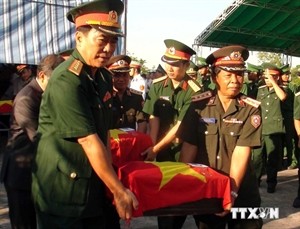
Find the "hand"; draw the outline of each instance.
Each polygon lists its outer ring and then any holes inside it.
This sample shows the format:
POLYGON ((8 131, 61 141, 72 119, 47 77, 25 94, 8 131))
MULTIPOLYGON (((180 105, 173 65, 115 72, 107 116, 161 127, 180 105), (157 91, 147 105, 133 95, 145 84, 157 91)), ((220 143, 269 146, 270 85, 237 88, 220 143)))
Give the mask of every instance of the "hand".
POLYGON ((156 155, 153 151, 153 148, 155 147, 149 147, 149 148, 140 154, 143 156, 147 155, 146 156, 145 161, 154 161, 156 157, 156 155))
POLYGON ((125 189, 125 190, 117 193, 119 194, 114 195, 114 200, 116 207, 116 209, 121 219, 125 220, 129 220, 132 216, 132 211, 138 209, 138 201, 135 196, 129 189, 125 189))

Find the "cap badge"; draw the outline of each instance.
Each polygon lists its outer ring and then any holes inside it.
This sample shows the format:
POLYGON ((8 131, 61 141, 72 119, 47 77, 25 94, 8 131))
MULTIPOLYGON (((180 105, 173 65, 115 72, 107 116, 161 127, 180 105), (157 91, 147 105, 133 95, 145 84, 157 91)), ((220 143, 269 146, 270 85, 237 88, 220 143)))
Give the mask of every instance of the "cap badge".
POLYGON ((243 60, 241 53, 238 51, 234 51, 236 52, 232 52, 230 55, 230 59, 233 60, 240 61, 238 60, 243 60))
POLYGON ((110 11, 108 15, 108 21, 111 22, 117 23, 118 21, 118 16, 116 11, 110 11))
POLYGON ((176 51, 174 47, 170 47, 168 51, 170 54, 175 55, 176 51))

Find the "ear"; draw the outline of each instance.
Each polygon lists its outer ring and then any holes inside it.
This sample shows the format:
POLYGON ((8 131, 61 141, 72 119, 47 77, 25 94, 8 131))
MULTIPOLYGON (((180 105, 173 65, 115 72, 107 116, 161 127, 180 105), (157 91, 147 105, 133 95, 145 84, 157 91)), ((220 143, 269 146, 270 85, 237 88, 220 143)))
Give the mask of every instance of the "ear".
POLYGON ((83 33, 78 31, 76 31, 75 36, 75 40, 77 45, 81 45, 80 44, 82 41, 83 33))
POLYGON ((42 82, 43 82, 46 76, 43 71, 38 71, 38 79, 42 82))

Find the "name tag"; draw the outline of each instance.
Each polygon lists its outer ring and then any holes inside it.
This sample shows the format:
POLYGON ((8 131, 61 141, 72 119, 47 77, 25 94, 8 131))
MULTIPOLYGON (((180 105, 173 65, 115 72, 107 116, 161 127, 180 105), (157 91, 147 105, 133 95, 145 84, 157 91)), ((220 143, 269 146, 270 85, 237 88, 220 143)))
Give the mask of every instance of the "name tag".
POLYGON ((235 119, 229 119, 231 120, 223 119, 223 122, 227 123, 231 123, 242 124, 243 122, 243 121, 235 119))
POLYGON ((210 124, 218 122, 217 121, 217 119, 213 118, 200 118, 199 121, 203 123, 207 123, 210 124))
POLYGON ((165 101, 170 101, 170 97, 168 96, 160 96, 160 99, 167 100, 165 101))

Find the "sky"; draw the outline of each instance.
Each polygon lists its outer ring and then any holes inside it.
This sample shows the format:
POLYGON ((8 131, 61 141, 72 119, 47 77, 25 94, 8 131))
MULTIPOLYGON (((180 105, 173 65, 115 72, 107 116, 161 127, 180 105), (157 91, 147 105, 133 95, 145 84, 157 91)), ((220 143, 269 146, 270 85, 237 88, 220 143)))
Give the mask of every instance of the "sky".
MULTIPOLYGON (((202 33, 203 30, 209 26, 212 21, 222 14, 224 10, 234 2, 234 0, 127 0, 128 4, 127 17, 127 55, 133 56, 146 61, 146 66, 150 69, 156 69, 157 65, 162 63, 161 58, 166 49, 164 42, 165 39, 175 39, 191 47, 192 48, 195 38, 202 33)), ((206 57, 216 49, 205 48, 196 55, 206 57)), ((250 52, 249 63, 257 64, 256 52, 250 52)), ((293 65, 300 63, 299 58, 293 58, 292 66, 293 65)))

